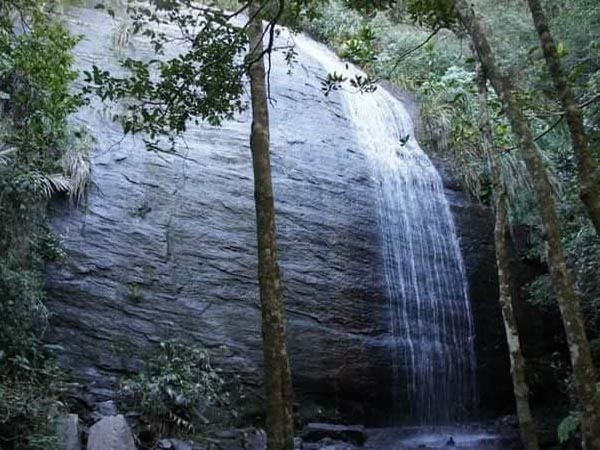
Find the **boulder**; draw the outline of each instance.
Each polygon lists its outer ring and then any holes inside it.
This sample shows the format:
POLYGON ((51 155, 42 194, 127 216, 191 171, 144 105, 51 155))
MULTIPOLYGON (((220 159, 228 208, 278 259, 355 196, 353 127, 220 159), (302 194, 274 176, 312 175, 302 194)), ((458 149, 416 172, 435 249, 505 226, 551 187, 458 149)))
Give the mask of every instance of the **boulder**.
POLYGON ((136 450, 133 436, 130 428, 123 415, 104 417, 90 428, 89 432, 87 450, 136 450))
POLYGON ((63 450, 81 450, 81 438, 79 426, 79 418, 77 414, 67 414, 67 415, 59 417, 56 424, 56 431, 60 447, 63 450))
POLYGON ((363 445, 366 440, 365 428, 361 425, 340 425, 320 423, 309 423, 303 430, 301 435, 304 441, 315 443, 321 441, 326 438, 336 441, 340 441, 346 443, 350 443, 358 445, 363 445))
POLYGON ((357 447, 351 444, 342 442, 338 442, 336 443, 332 443, 320 448, 320 450, 356 450, 357 447))
POLYGON ((302 450, 355 450, 358 448, 352 444, 346 442, 336 441, 329 438, 326 438, 316 443, 303 443, 301 447, 302 450))
POLYGON ((261 429, 251 428, 245 429, 237 429, 225 430, 218 432, 215 436, 219 450, 264 450, 267 448, 266 435, 265 431, 261 429))
POLYGON ((104 417, 105 416, 114 416, 118 414, 118 410, 116 404, 111 400, 107 400, 109 401, 100 402, 97 406, 97 410, 100 415, 104 417))
POLYGON ((161 439, 157 444, 157 450, 197 450, 200 448, 191 443, 187 442, 176 439, 161 439))

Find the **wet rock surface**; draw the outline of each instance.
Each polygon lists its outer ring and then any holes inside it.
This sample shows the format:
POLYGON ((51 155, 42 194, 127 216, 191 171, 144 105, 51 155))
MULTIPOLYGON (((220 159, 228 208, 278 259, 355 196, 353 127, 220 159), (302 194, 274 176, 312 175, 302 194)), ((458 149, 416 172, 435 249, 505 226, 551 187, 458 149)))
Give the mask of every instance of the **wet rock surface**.
MULTIPOLYGON (((53 228, 60 234, 68 260, 48 270, 48 305, 52 313, 49 340, 64 347, 59 360, 85 385, 92 402, 110 400, 120 376, 140 370, 145 353, 160 341, 175 338, 209 347, 216 365, 240 376, 248 394, 247 412, 262 411, 262 359, 251 158, 248 141, 250 118, 247 112, 219 129, 206 126, 191 127, 174 154, 147 153, 140 138, 124 138, 108 107, 95 104, 78 114, 76 120, 96 137, 91 188, 85 204, 76 209, 58 200, 53 206, 53 228)), ((373 179, 365 156, 357 145, 353 128, 336 93, 324 98, 320 89, 321 68, 303 54, 290 76, 281 56, 274 56, 271 87, 275 102, 271 114, 272 160, 289 345, 295 389, 299 400, 310 398, 360 420, 383 420, 392 406, 389 318, 381 274, 381 246, 377 223, 373 179)), ((478 331, 480 365, 490 373, 499 373, 498 355, 501 350, 486 335, 502 326, 486 308, 496 302, 489 213, 463 196, 449 181, 447 190, 461 239, 475 313, 478 331)), ((113 71, 119 70, 111 38, 117 26, 102 11, 74 9, 70 22, 74 32, 88 35, 77 47, 79 66, 86 70, 94 63, 113 71)), ((147 47, 134 39, 132 51, 143 55, 147 47)))
POLYGON ((363 445, 366 439, 365 430, 364 426, 360 425, 338 425, 322 423, 308 423, 302 431, 301 436, 304 441, 311 443, 318 442, 326 438, 350 443, 358 445, 363 445))
POLYGON ((435 449, 458 450, 521 450, 522 446, 518 434, 514 432, 507 434, 499 434, 496 429, 488 429, 477 426, 468 427, 438 427, 434 428, 422 427, 368 429, 368 438, 363 450, 420 450, 435 449))
POLYGON ((450 160, 432 156, 432 160, 445 181, 446 193, 455 222, 469 283, 470 297, 476 333, 477 370, 480 392, 480 409, 476 418, 484 416, 493 417, 499 414, 506 414, 514 409, 514 404, 510 374, 510 364, 500 306, 498 300, 498 289, 493 232, 494 226, 494 218, 492 212, 462 191, 460 183, 453 174, 453 166, 450 160))
POLYGON ((352 444, 346 442, 336 441, 329 438, 325 438, 317 443, 303 443, 300 450, 356 450, 359 448, 352 444))
POLYGON ((202 447, 197 446, 192 442, 188 442, 177 439, 162 439, 157 442, 156 450, 198 450, 202 447))
POLYGON ((136 450, 136 448, 131 430, 125 419, 122 415, 104 417, 90 428, 88 438, 87 450, 136 450))

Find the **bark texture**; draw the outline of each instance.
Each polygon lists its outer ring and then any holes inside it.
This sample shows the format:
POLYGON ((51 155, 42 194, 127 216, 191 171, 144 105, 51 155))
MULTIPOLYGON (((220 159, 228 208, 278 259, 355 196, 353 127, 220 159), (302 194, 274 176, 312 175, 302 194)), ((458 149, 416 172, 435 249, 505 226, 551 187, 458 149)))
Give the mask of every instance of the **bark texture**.
POLYGON ((261 5, 256 1, 252 1, 249 8, 250 20, 248 31, 250 42, 250 51, 248 55, 252 110, 251 150, 253 162, 258 245, 258 268, 259 286, 262 314, 262 330, 264 353, 267 405, 266 424, 267 450, 293 450, 293 397, 290 368, 286 344, 285 319, 283 305, 281 279, 278 261, 274 198, 271 173, 268 98, 265 67, 263 55, 263 26, 259 13, 261 5))
POLYGON ((512 92, 512 86, 509 80, 499 71, 492 51, 481 23, 467 0, 455 0, 456 14, 469 34, 488 78, 500 98, 514 135, 518 142, 527 169, 531 176, 539 207, 545 236, 549 269, 559 306, 568 343, 575 387, 582 409, 582 423, 583 445, 586 450, 600 449, 600 408, 596 393, 596 377, 588 340, 585 333, 584 324, 578 297, 575 293, 572 280, 565 261, 556 206, 548 173, 534 139, 532 131, 512 92))
POLYGON ((584 126, 582 112, 575 100, 560 62, 556 47, 543 9, 540 0, 528 0, 535 27, 539 37, 544 56, 552 78, 563 106, 570 131, 573 149, 578 165, 580 189, 580 197, 585 206, 598 234, 600 234, 600 172, 595 155, 589 145, 589 141, 584 126))
POLYGON ((500 170, 493 147, 493 139, 490 113, 487 102, 487 80, 484 69, 478 64, 477 76, 478 96, 481 114, 480 121, 480 130, 483 148, 490 168, 495 202, 495 217, 494 238, 499 287, 499 300, 501 307, 510 360, 512 381, 522 442, 525 450, 539 450, 539 446, 529 402, 529 388, 526 380, 525 363, 521 348, 520 337, 512 302, 511 289, 509 252, 506 234, 507 213, 506 192, 500 176, 500 170))

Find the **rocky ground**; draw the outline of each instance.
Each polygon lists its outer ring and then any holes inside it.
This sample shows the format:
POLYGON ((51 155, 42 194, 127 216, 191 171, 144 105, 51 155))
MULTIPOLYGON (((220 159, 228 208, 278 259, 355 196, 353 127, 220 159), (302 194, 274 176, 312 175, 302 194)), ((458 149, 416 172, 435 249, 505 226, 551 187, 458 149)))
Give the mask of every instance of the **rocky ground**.
MULTIPOLYGON (((481 422, 458 426, 431 427, 415 426, 376 428, 368 428, 362 425, 344 425, 324 423, 309 423, 296 431, 295 450, 425 450, 429 449, 484 450, 522 450, 516 418, 512 416, 506 416, 495 421, 481 422)), ((65 450, 266 450, 266 436, 263 430, 256 428, 231 428, 199 436, 193 441, 167 437, 153 438, 150 444, 144 441, 143 433, 135 426, 136 418, 134 413, 120 414, 116 405, 110 401, 101 404, 90 414, 81 419, 74 413, 59 420, 59 435, 65 450)), ((554 428, 538 429, 541 448, 550 450, 558 447, 554 428)))

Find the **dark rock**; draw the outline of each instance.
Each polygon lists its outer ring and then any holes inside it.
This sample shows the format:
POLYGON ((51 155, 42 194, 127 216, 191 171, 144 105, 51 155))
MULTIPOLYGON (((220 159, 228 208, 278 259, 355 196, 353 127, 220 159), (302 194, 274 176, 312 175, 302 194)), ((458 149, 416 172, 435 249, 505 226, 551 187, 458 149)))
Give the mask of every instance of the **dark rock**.
POLYGON ((171 450, 173 449, 173 445, 170 439, 161 439, 157 444, 157 450, 171 450))
POLYGON ((243 432, 241 430, 237 429, 233 429, 231 430, 223 430, 216 433, 216 438, 221 439, 238 439, 242 437, 243 436, 243 432))
POLYGON ((337 443, 333 443, 319 448, 322 450, 356 450, 357 447, 351 444, 350 444, 343 442, 339 442, 337 443))
POLYGON ((75 414, 67 414, 69 415, 62 416, 57 419, 56 428, 56 432, 61 450, 81 450, 81 435, 79 427, 79 417, 75 414))
POLYGON ((261 429, 251 428, 246 428, 244 429, 235 429, 225 430, 215 433, 213 441, 217 443, 217 447, 221 450, 266 450, 267 444, 265 431, 261 429))
POLYGON ((302 450, 318 450, 324 445, 328 445, 333 443, 333 440, 327 438, 317 442, 302 442, 302 450))
POLYGON ((98 403, 97 408, 98 413, 102 416, 113 416, 118 414, 118 410, 116 405, 115 404, 112 400, 102 402, 98 403))
POLYGON ((511 412, 514 407, 508 353, 500 306, 498 300, 498 286, 493 235, 494 217, 490 210, 471 198, 460 189, 460 184, 454 175, 453 165, 450 160, 439 157, 431 157, 445 183, 445 191, 455 222, 469 284, 469 292, 476 333, 475 349, 477 356, 477 369, 480 392, 480 409, 478 419, 483 415, 495 416, 511 412))
POLYGON ((301 435, 302 439, 307 442, 318 442, 325 438, 340 441, 347 442, 359 445, 363 445, 366 439, 365 430, 364 426, 360 425, 354 425, 350 426, 344 425, 339 425, 320 423, 310 423, 303 428, 301 435))
POLYGON ((87 450, 136 450, 134 439, 129 426, 122 415, 104 417, 90 428, 88 438, 87 450))
POLYGON ((358 448, 353 445, 346 442, 342 442, 336 441, 329 439, 324 439, 316 443, 306 443, 302 445, 302 450, 355 450, 358 448))
MULTIPOLYGON (((214 363, 228 373, 238 374, 245 384, 247 399, 246 411, 263 409, 262 358, 251 157, 248 142, 250 119, 248 112, 216 129, 205 125, 191 126, 185 135, 186 143, 170 155, 146 152, 140 138, 122 138, 121 128, 107 117, 106 108, 95 103, 78 113, 75 120, 91 129, 97 142, 93 160, 93 180, 85 206, 76 210, 58 201, 53 205, 53 227, 61 237, 69 263, 50 267, 47 276, 48 306, 52 313, 48 339, 65 347, 58 361, 86 386, 95 402, 112 399, 119 377, 139 370, 148 351, 163 339, 174 338, 203 345, 212 351, 214 363)), ((325 71, 306 55, 299 55, 300 64, 290 75, 281 55, 274 54, 271 82, 272 95, 277 101, 271 116, 272 158, 289 348, 296 396, 301 403, 309 399, 360 421, 387 418, 392 407, 392 381, 390 323, 382 275, 382 250, 378 228, 375 191, 369 163, 357 144, 354 126, 346 115, 338 93, 323 97, 319 79, 325 71)), ((507 359, 484 337, 493 330, 503 330, 498 316, 488 315, 487 305, 494 305, 495 287, 489 214, 461 194, 448 189, 463 249, 477 321, 484 315, 490 319, 478 328, 482 374, 504 371, 494 361, 507 359)), ((94 62, 115 73, 121 69, 112 48, 113 25, 105 13, 94 10, 73 9, 70 25, 75 33, 86 35, 77 48, 80 68, 88 70, 94 62)), ((141 45, 137 57, 149 56, 141 45)))
POLYGON ((176 439, 161 439, 157 444, 157 450, 196 450, 199 448, 195 444, 188 442, 183 441, 176 439))
MULTIPOLYGON (((107 118, 98 104, 77 114, 77 120, 93 129, 98 145, 93 160, 93 181, 85 206, 76 210, 58 202, 53 207, 53 227, 60 235, 69 262, 48 270, 48 304, 53 313, 49 340, 61 343, 66 350, 59 355, 60 363, 87 385, 97 402, 112 399, 117 381, 125 373, 140 370, 144 355, 161 340, 171 337, 200 344, 212 350, 214 363, 229 373, 238 373, 245 384, 249 406, 261 410, 263 349, 261 344, 252 171, 249 143, 250 117, 247 113, 217 129, 207 126, 191 126, 185 140, 191 151, 181 147, 173 156, 147 152, 139 138, 122 138, 120 127, 107 118), (144 205, 153 209, 142 217, 135 212, 144 205)), ((288 341, 297 399, 310 398, 346 411, 349 404, 369 415, 390 405, 389 321, 380 271, 381 257, 374 188, 366 156, 357 148, 354 126, 344 115, 339 96, 322 97, 319 78, 324 70, 308 58, 288 77, 286 65, 275 54, 271 88, 277 102, 272 115, 273 172, 278 218, 279 243, 288 327, 288 341), (292 146, 287 141, 302 139, 292 146)), ((74 9, 73 32, 87 34, 77 48, 82 67, 100 61, 107 70, 120 70, 111 48, 112 25, 101 11, 74 9)))

